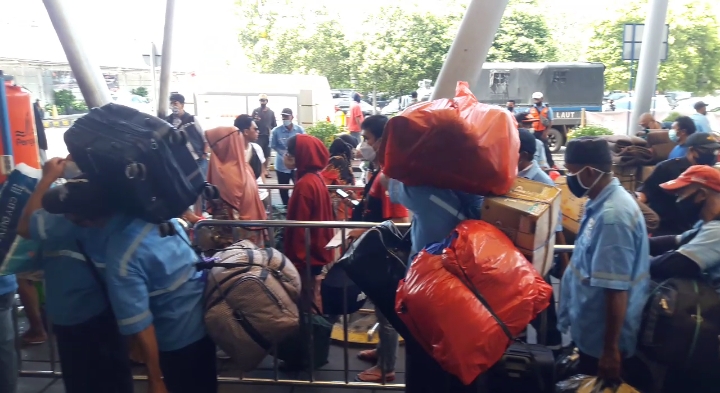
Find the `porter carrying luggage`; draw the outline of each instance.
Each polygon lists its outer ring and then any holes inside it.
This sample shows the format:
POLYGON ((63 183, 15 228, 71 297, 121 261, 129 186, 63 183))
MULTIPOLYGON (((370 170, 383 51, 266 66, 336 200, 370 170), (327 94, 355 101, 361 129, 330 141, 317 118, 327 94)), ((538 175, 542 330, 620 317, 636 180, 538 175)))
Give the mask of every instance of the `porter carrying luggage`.
POLYGON ((70 153, 81 170, 93 181, 98 181, 105 185, 119 210, 152 223, 161 223, 172 218, 178 217, 196 202, 206 185, 204 177, 187 146, 187 136, 163 120, 122 105, 111 103, 98 108, 94 108, 86 115, 76 120, 64 135, 64 139, 70 153))

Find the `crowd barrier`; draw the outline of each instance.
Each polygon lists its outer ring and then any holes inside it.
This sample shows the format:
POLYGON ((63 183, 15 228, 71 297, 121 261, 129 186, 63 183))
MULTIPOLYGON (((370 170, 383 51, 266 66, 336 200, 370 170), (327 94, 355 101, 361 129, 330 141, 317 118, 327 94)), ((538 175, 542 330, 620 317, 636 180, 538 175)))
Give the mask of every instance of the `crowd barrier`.
MULTIPOLYGON (((244 376, 233 377, 219 376, 218 380, 220 384, 235 384, 303 387, 308 386, 323 388, 346 388, 372 390, 390 390, 401 391, 405 389, 405 385, 400 383, 389 383, 385 384, 354 382, 351 378, 349 367, 348 314, 341 317, 343 328, 343 379, 335 381, 317 380, 314 372, 310 372, 307 379, 290 379, 281 377, 277 359, 273 356, 273 378, 242 377, 244 376)), ((196 224, 195 230, 205 227, 210 227, 269 228, 277 228, 296 227, 305 229, 305 242, 308 258, 310 254, 310 246, 312 241, 310 228, 331 228, 340 230, 343 236, 346 230, 358 228, 373 228, 378 223, 338 221, 316 222, 277 220, 243 221, 209 220, 202 220, 196 224)), ((50 371, 27 370, 23 369, 23 363, 19 345, 20 341, 17 319, 15 317, 15 325, 19 371, 20 377, 47 378, 58 378, 62 377, 55 354, 55 344, 52 332, 48 330, 48 340, 50 347, 50 371)), ((310 369, 314 369, 313 362, 313 338, 312 329, 306 329, 309 333, 308 341, 310 369)), ((555 252, 572 252, 574 246, 555 246, 555 252)), ((136 374, 133 378, 137 381, 146 381, 148 377, 136 374)), ((311 279, 311 272, 305 268, 306 279, 311 279)), ((409 228, 410 224, 395 224, 400 228, 409 228)), ((348 293, 344 289, 343 293, 344 301, 348 293)), ((274 349, 271 354, 276 354, 274 349)), ((52 323, 48 322, 49 328, 52 323)))

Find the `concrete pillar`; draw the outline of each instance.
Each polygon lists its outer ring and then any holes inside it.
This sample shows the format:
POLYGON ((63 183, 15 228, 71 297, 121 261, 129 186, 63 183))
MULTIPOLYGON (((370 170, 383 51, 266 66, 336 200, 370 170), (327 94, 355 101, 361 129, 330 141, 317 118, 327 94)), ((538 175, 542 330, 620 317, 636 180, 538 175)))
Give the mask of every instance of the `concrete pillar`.
POLYGON ((159 118, 164 118, 167 116, 168 108, 169 89, 171 72, 171 60, 174 16, 175 0, 167 0, 166 7, 164 31, 160 73, 159 96, 157 103, 157 110, 159 118))
MULTIPOLYGON (((661 53, 667 12, 669 0, 651 0, 649 3, 648 15, 643 32, 642 43, 638 66, 637 78, 630 121, 630 130, 637 130, 637 125, 642 114, 650 111, 653 97, 655 96, 658 69, 661 57, 661 53)), ((631 131, 630 134, 633 135, 636 133, 631 131)))
POLYGON ((63 0, 43 0, 48 13, 65 53, 70 66, 86 103, 89 108, 101 106, 112 101, 110 94, 100 68, 93 60, 82 44, 82 39, 74 28, 74 24, 70 23, 65 5, 67 2, 63 0))
POLYGON ((458 81, 466 81, 473 87, 480 75, 481 70, 494 39, 509 0, 471 0, 449 52, 441 70, 430 99, 453 98, 458 81))

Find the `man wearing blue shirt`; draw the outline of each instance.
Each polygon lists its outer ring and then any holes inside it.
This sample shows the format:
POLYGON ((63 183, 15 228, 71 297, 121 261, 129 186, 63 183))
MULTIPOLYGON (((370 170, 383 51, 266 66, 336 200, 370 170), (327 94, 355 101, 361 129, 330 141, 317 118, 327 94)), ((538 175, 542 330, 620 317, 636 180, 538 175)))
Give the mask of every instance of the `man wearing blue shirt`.
MULTIPOLYGON (((30 229, 46 240, 67 234, 100 233, 105 234, 100 238, 78 236, 78 243, 96 266, 104 268, 104 278, 109 300, 122 335, 130 336, 132 342, 141 349, 148 372, 149 393, 215 392, 217 388, 215 346, 207 336, 204 327, 202 302, 204 283, 194 266, 197 259, 182 228, 173 220, 177 235, 161 237, 158 226, 118 213, 112 213, 112 206, 102 214, 87 215, 86 211, 92 207, 102 189, 83 177, 70 180, 64 185, 48 190, 49 186, 45 186, 45 177, 52 183, 58 176, 47 175, 42 179, 31 199, 39 195, 46 212, 39 210, 30 229), (67 228, 62 231, 54 228, 67 228)), ((49 161, 47 173, 61 173, 66 162, 57 158, 49 161)))
POLYGON ((0 392, 15 393, 17 390, 17 384, 18 372, 15 349, 15 334, 12 315, 14 296, 17 289, 16 277, 12 275, 0 276, 0 392))
POLYGON ((669 154, 668 159, 669 160, 686 157, 688 148, 685 144, 686 140, 693 134, 696 132, 695 122, 689 117, 685 116, 680 116, 673 123, 668 135, 672 142, 677 144, 669 154))
MULTIPOLYGON (((479 219, 482 197, 440 188, 417 186, 407 186, 397 180, 387 178, 381 174, 379 179, 388 192, 392 203, 401 204, 413 213, 410 231, 412 246, 408 264, 412 262, 415 255, 427 245, 443 241, 455 228, 464 219, 479 219)), ((454 376, 444 371, 434 359, 428 355, 420 345, 410 338, 406 338, 406 393, 429 392, 477 392, 477 386, 465 386, 454 376)))
MULTIPOLYGON (((78 240, 93 247, 100 247, 107 239, 107 234, 102 231, 79 228, 61 216, 50 214, 41 208, 43 196, 58 177, 62 175, 64 168, 56 158, 45 164, 42 177, 26 206, 18 226, 18 235, 42 243, 41 264, 43 269, 46 289, 46 311, 53 326, 57 341, 65 389, 69 392, 90 393, 130 393, 134 390, 126 340, 120 334, 100 278, 104 273, 103 265, 94 261, 88 261, 78 247, 78 240)), ((109 210, 98 193, 82 191, 74 202, 89 219, 105 215, 109 210)), ((66 185, 57 187, 54 192, 70 189, 83 183, 74 183, 71 179, 66 185)))
POLYGON ((568 188, 577 198, 588 197, 571 261, 563 276, 558 314, 560 331, 569 331, 580 352, 578 373, 597 376, 609 380, 623 378, 638 389, 643 389, 637 358, 633 358, 643 309, 649 292, 649 249, 645 221, 638 205, 611 174, 612 161, 608 143, 602 138, 584 137, 570 141, 566 147, 565 158, 568 188))
MULTIPOLYGON (((291 109, 286 108, 281 111, 283 124, 273 129, 271 133, 271 138, 270 147, 276 152, 275 165, 275 169, 278 179, 278 184, 283 185, 289 184, 293 177, 293 171, 287 168, 284 163, 283 158, 287 151, 287 140, 295 135, 305 133, 304 129, 300 126, 293 123, 293 113, 291 109)), ((288 190, 280 190, 281 199, 283 204, 287 205, 289 198, 288 190)))
POLYGON ((694 104, 694 108, 697 113, 693 114, 691 117, 695 124, 697 132, 701 132, 708 133, 712 132, 711 126, 707 117, 707 104, 702 101, 699 101, 694 104))

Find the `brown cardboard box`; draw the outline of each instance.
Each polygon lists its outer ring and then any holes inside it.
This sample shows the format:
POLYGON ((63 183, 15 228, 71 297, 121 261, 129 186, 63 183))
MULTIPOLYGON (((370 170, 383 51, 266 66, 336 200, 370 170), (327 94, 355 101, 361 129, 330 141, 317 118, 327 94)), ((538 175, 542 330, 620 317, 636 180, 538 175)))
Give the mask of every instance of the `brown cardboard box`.
POLYGON ((561 191, 561 200, 562 222, 563 228, 574 234, 578 233, 580 225, 580 222, 584 212, 584 207, 588 199, 587 197, 583 198, 577 198, 571 193, 567 185, 565 175, 557 178, 555 182, 561 191))
POLYGON ((622 186, 627 190, 631 192, 635 192, 639 169, 641 167, 635 166, 623 166, 613 165, 612 170, 616 178, 618 178, 622 186))
POLYGON ((554 252, 555 234, 560 206, 560 190, 555 187, 521 178, 517 178, 512 188, 505 196, 489 197, 484 198, 482 210, 482 219, 494 225, 503 231, 513 242, 519 250, 531 260, 536 269, 542 274, 546 274, 552 265, 554 252))
POLYGON ((654 164, 653 166, 642 166, 640 170, 640 181, 643 182, 651 175, 655 168, 654 164))

